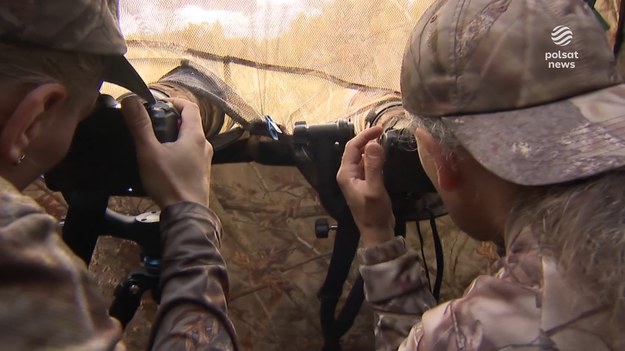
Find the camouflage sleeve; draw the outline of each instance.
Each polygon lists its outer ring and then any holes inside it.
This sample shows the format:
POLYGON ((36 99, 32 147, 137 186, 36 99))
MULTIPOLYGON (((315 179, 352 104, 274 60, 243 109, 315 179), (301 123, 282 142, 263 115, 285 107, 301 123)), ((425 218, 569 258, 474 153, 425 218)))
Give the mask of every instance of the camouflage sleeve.
POLYGON ((427 279, 423 268, 416 253, 407 250, 403 237, 397 237, 393 240, 371 248, 359 249, 358 254, 361 263, 360 272, 364 280, 366 300, 372 305, 375 317, 375 330, 376 350, 397 350, 399 346, 406 338, 414 325, 419 323, 424 312, 436 305, 436 301, 428 289, 427 279))
POLYGON ((479 276, 471 285, 463 297, 449 301, 430 310, 423 315, 421 323, 415 325, 406 339, 399 349, 401 351, 413 350, 426 351, 472 350, 479 351, 515 349, 529 350, 556 350, 548 332, 541 328, 541 311, 536 292, 532 289, 512 282, 508 282, 491 276, 479 276))
POLYGON ((161 213, 161 224, 162 242, 164 250, 160 283, 162 294, 161 302, 155 323, 152 329, 151 349, 172 351, 185 350, 238 350, 235 331, 227 313, 227 297, 229 286, 228 275, 225 262, 219 251, 222 233, 221 222, 212 210, 195 203, 183 202, 165 208, 161 213))
MULTIPOLYGON (((3 350, 125 350, 121 342, 121 328, 119 323, 109 317, 106 306, 96 285, 92 280, 85 264, 75 256, 58 235, 58 223, 54 218, 46 214, 33 200, 14 191, 0 191, 0 324, 1 328, 0 341, 3 350)), ((3 183, 0 178, 0 190, 3 183)))
MULTIPOLYGON (((476 351, 517 349, 530 350, 555 350, 548 331, 541 323, 552 317, 541 313, 541 302, 539 285, 542 280, 540 259, 532 256, 511 259, 516 268, 504 267, 497 276, 480 276, 473 281, 461 298, 452 300, 435 307, 435 302, 426 287, 425 278, 416 254, 406 249, 402 238, 397 238, 393 241, 359 252, 363 264, 360 269, 365 283, 366 298, 372 304, 376 314, 375 334, 377 350, 422 351, 444 351, 471 350, 476 351)), ((554 331, 562 329, 558 326, 554 331)))

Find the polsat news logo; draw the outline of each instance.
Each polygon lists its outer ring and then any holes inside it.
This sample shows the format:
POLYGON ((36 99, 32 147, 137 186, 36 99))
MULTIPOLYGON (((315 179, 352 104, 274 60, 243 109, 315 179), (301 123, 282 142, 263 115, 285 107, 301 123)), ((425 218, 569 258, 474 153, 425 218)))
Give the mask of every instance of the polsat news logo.
MULTIPOLYGON (((568 51, 558 50, 551 52, 545 52, 545 61, 547 62, 548 68, 557 69, 574 69, 576 61, 579 57, 578 51, 568 51)), ((551 39, 554 44, 560 47, 565 47, 571 43, 573 39, 573 32, 568 26, 560 25, 553 28, 551 32, 551 39)))

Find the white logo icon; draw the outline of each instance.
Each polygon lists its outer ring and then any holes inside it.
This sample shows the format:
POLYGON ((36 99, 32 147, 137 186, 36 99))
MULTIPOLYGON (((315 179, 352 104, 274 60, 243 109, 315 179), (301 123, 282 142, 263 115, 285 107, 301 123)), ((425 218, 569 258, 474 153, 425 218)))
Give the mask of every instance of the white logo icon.
POLYGON ((570 28, 566 26, 561 25, 554 28, 551 33, 551 38, 554 43, 559 46, 566 46, 572 41, 573 33, 570 28))

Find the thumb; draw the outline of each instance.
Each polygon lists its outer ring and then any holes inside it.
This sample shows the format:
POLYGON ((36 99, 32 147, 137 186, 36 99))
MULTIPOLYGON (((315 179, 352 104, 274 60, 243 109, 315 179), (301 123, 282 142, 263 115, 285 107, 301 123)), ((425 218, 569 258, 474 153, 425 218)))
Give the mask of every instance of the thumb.
POLYGON ((382 171, 385 159, 384 156, 384 151, 381 145, 376 142, 370 142, 365 147, 364 167, 365 179, 368 184, 375 189, 384 189, 384 184, 382 171))
POLYGON ((125 122, 136 145, 143 144, 148 144, 159 143, 155 136, 150 118, 146 110, 136 97, 130 97, 122 100, 122 112, 125 122))

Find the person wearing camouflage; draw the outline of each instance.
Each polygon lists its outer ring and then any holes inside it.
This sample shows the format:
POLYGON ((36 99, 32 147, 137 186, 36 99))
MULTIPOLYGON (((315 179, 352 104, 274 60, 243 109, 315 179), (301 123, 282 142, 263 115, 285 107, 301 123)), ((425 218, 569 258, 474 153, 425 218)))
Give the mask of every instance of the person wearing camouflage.
POLYGON ((393 235, 394 220, 382 179, 383 149, 374 140, 383 132, 379 127, 365 130, 348 143, 337 178, 361 232, 360 271, 364 279, 366 299, 374 307, 377 350, 625 350, 625 219, 625 85, 617 73, 614 58, 600 25, 590 8, 580 0, 437 0, 417 23, 408 42, 402 63, 401 82, 404 109, 414 120, 420 160, 456 224, 473 238, 495 242, 506 252, 496 264, 494 276, 478 276, 461 297, 436 306, 417 254, 406 247, 404 239, 393 235))
MULTIPOLYGON (((57 222, 30 198, 19 192, 59 161, 66 153, 77 125, 93 108, 103 80, 126 87, 149 102, 154 98, 137 73, 124 57, 126 46, 119 28, 117 0, 5 0, 0 3, 0 108, 0 277, 0 344, 4 350, 124 350, 120 324, 108 316, 102 297, 84 265, 60 239, 57 222)), ((150 340, 150 348, 155 350, 238 349, 235 331, 227 313, 228 276, 224 260, 219 251, 222 233, 220 220, 208 207, 212 147, 205 139, 197 106, 183 99, 171 99, 182 117, 178 141, 161 145, 155 137, 146 111, 136 97, 122 101, 123 113, 135 143, 142 181, 146 191, 161 208, 161 237, 163 252, 160 283, 162 294, 161 303, 150 340)))

